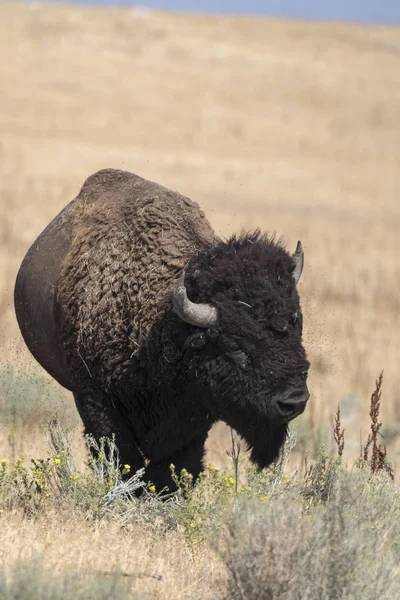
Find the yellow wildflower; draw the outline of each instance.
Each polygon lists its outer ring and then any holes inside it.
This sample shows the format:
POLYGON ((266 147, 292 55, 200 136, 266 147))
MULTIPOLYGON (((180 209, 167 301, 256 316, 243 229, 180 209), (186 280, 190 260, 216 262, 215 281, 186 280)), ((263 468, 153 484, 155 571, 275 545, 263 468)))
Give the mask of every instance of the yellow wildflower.
POLYGON ((231 477, 230 479, 229 477, 229 482, 232 486, 233 485, 235 484, 235 479, 231 477))
POLYGON ((152 493, 156 491, 156 489, 155 485, 151 485, 150 487, 149 485, 149 491, 152 492, 152 493))
POLYGON ((264 501, 268 499, 268 496, 264 495, 259 498, 264 501))
POLYGON ((127 473, 128 472, 131 470, 131 466, 128 464, 124 464, 124 469, 127 473))
POLYGON ((3 458, 1 461, 1 463, 2 465, 6 465, 7 461, 7 459, 3 458))
POLYGON ((61 461, 60 458, 55 458, 54 461, 55 464, 58 465, 62 462, 61 461))

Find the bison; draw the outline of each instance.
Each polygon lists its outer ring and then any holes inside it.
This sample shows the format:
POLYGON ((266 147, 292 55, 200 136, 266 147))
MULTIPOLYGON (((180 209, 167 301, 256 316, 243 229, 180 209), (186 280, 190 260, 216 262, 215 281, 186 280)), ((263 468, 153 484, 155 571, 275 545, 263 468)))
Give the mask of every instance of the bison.
POLYGON ((279 241, 255 231, 224 239, 217 237, 198 205, 184 196, 126 171, 104 169, 87 178, 77 197, 58 214, 28 250, 17 276, 15 287, 15 311, 22 335, 33 356, 59 384, 72 392, 86 432, 98 437, 115 435, 121 463, 130 464, 132 472, 146 465, 146 480, 160 488, 174 489, 169 468, 172 462, 178 472, 185 467, 196 478, 201 471, 206 438, 212 425, 222 419, 243 437, 251 450, 251 460, 261 469, 276 460, 286 437, 288 422, 304 411, 309 395, 306 382, 309 365, 302 343, 302 315, 296 285, 303 269, 303 251, 300 241, 292 257, 279 241))

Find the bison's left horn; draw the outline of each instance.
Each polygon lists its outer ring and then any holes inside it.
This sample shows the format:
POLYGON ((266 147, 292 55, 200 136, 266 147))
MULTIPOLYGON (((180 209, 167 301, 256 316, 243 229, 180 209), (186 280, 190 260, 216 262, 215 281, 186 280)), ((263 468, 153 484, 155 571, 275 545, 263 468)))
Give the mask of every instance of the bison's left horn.
POLYGON ((303 269, 304 263, 304 253, 301 241, 298 241, 295 253, 292 256, 295 264, 295 268, 293 272, 293 277, 297 286, 303 269))
POLYGON ((190 301, 187 296, 187 293, 184 282, 185 278, 185 272, 183 272, 180 277, 173 292, 173 308, 176 314, 185 322, 191 325, 203 328, 208 328, 216 325, 218 317, 216 308, 208 304, 197 304, 190 301))

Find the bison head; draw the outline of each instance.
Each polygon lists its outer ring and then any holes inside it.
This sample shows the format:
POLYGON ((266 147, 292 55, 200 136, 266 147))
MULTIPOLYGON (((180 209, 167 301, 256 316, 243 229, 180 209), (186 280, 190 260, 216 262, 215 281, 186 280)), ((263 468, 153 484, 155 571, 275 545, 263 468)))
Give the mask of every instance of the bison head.
POLYGON ((281 244, 257 232, 229 239, 201 253, 192 259, 178 281, 173 296, 173 308, 182 325, 186 324, 185 335, 181 339, 181 383, 198 398, 199 393, 209 412, 215 420, 223 420, 242 435, 252 449, 252 459, 261 469, 271 463, 278 455, 286 436, 288 423, 304 411, 309 395, 306 382, 309 365, 302 343, 302 314, 296 287, 303 267, 303 251, 300 241, 293 256, 289 255, 281 244))

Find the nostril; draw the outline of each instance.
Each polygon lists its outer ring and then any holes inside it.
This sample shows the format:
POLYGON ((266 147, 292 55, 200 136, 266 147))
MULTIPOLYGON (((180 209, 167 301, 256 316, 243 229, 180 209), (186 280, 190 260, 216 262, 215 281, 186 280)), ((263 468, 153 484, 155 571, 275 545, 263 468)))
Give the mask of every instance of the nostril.
POLYGON ((279 409, 283 415, 289 415, 303 411, 309 398, 309 393, 302 391, 293 393, 286 399, 277 400, 277 404, 279 409))
POLYGON ((287 400, 285 401, 278 401, 277 403, 278 407, 282 414, 286 415, 290 415, 298 410, 298 405, 297 403, 293 403, 287 400))

